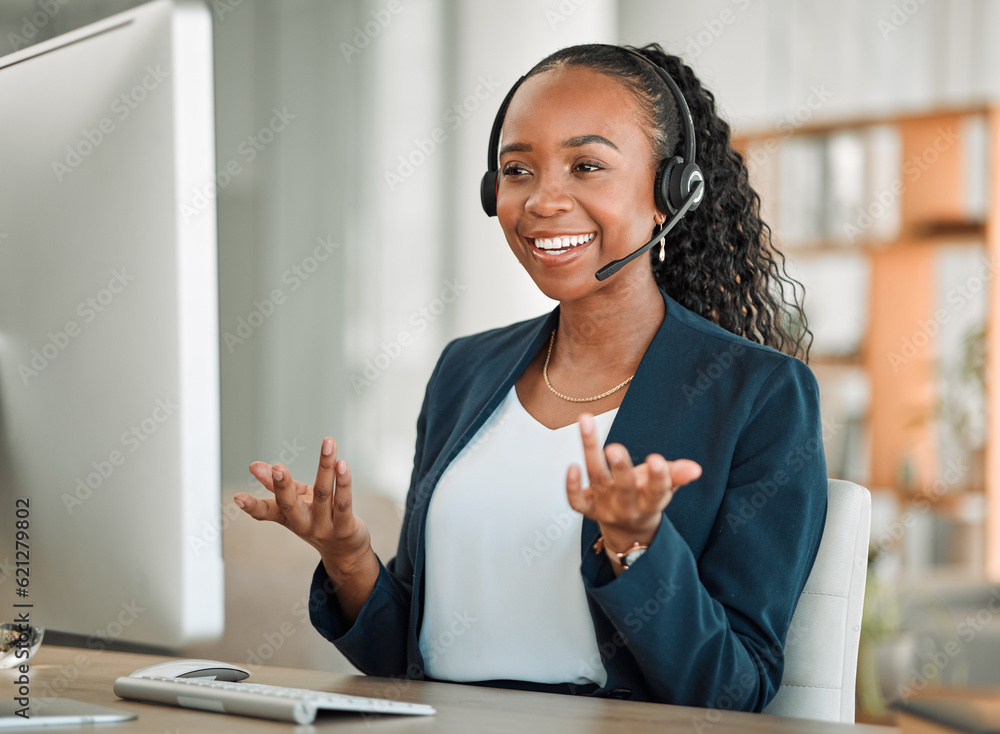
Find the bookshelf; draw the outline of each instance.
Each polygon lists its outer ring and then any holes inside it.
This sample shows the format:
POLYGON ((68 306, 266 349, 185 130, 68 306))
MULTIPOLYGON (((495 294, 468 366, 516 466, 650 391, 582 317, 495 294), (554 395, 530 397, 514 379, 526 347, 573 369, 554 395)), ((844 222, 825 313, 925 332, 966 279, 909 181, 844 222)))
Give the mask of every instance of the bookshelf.
POLYGON ((747 160, 753 185, 762 198, 762 216, 774 229, 775 241, 787 257, 789 272, 807 288, 806 312, 816 337, 810 361, 821 387, 830 475, 855 480, 898 507, 899 537, 872 538, 881 549, 899 553, 902 571, 910 576, 949 568, 971 577, 1000 582, 1000 400, 996 389, 1000 358, 1000 288, 994 287, 1000 260, 1000 106, 986 105, 743 132, 733 142, 747 160))

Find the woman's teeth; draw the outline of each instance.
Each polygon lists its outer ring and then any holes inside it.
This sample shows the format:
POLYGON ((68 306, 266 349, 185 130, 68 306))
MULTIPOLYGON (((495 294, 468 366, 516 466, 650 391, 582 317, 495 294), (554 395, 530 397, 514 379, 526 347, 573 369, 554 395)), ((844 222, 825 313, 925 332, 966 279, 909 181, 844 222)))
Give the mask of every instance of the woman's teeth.
POLYGON ((534 245, 539 249, 553 252, 557 252, 567 250, 572 247, 588 243, 594 238, 595 234, 592 233, 584 235, 577 235, 549 238, 539 238, 534 240, 534 245))

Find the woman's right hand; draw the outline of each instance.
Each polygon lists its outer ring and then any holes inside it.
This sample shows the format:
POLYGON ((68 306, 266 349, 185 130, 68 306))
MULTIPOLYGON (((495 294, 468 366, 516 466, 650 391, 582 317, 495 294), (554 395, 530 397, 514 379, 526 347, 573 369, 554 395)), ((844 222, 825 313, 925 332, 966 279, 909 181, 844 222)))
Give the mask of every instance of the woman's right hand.
MULTIPOLYGON (((259 499, 245 493, 236 494, 234 502, 256 520, 276 522, 285 526, 318 550, 328 574, 338 587, 338 598, 344 590, 348 598, 363 593, 362 606, 378 575, 378 561, 371 546, 370 532, 364 522, 353 514, 351 476, 347 461, 337 459, 335 442, 329 436, 323 439, 317 475, 313 486, 293 480, 287 466, 259 461, 250 464, 249 470, 258 481, 274 495, 273 499, 259 499), (346 585, 354 589, 340 588, 346 585)), ((346 612, 351 616, 347 607, 354 605, 344 604, 346 612)))

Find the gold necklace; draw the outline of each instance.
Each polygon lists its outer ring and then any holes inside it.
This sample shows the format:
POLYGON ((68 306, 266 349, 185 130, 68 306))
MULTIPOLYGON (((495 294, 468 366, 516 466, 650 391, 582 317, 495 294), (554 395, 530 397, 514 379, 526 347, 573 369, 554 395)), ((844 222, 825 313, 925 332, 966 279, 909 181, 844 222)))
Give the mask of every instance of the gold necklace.
POLYGON ((626 385, 633 379, 634 375, 630 376, 618 385, 611 389, 594 397, 582 398, 578 398, 570 397, 559 392, 552 386, 548 376, 548 368, 553 348, 556 335, 556 330, 554 329, 550 339, 546 359, 543 368, 543 376, 548 389, 556 396, 564 400, 577 403, 592 402, 608 396, 619 390, 626 385))

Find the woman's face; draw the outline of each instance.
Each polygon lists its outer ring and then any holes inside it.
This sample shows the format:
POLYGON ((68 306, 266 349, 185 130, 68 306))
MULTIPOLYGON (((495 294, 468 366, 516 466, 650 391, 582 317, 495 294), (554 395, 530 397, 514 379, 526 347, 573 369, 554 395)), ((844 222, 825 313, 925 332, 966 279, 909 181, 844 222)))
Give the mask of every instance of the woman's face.
POLYGON ((526 80, 513 96, 503 126, 497 207, 498 217, 512 251, 544 294, 562 302, 574 300, 606 287, 619 287, 652 277, 648 258, 640 257, 604 282, 595 280, 596 271, 613 260, 623 257, 647 242, 655 225, 665 218, 655 207, 653 189, 655 171, 651 146, 643 127, 644 118, 631 92, 612 77, 584 67, 570 66, 544 72, 526 80))

